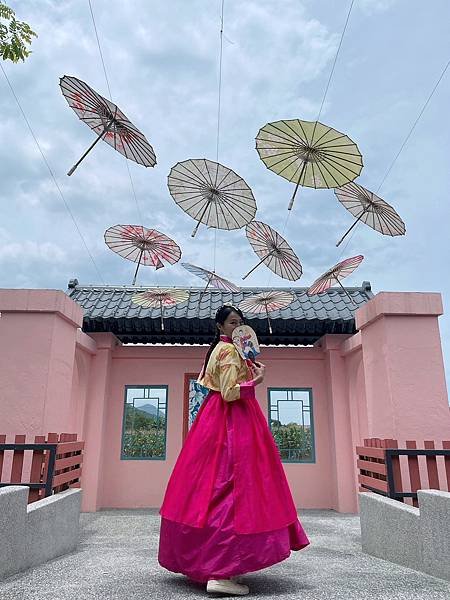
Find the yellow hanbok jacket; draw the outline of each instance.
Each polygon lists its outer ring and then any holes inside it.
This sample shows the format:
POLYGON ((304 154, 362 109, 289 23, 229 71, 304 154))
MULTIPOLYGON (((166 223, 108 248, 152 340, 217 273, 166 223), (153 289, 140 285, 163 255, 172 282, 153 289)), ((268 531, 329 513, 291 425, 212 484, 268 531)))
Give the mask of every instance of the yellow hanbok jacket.
POLYGON ((221 339, 213 350, 209 359, 206 371, 203 376, 198 379, 198 383, 211 390, 219 391, 226 402, 230 402, 239 399, 242 391, 240 384, 244 383, 252 379, 252 374, 244 359, 239 354, 234 344, 230 341, 223 341, 229 339, 221 335, 221 339))

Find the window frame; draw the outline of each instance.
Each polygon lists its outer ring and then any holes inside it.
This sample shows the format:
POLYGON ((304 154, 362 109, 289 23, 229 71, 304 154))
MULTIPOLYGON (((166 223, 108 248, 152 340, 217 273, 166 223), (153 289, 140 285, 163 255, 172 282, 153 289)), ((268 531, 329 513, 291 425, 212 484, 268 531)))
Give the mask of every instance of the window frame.
MULTIPOLYGON (((309 464, 316 463, 315 440, 314 418, 313 405, 313 387, 276 387, 268 387, 267 389, 268 423, 269 429, 273 437, 273 432, 271 426, 271 391, 280 392, 308 392, 309 398, 310 432, 311 430, 311 459, 302 459, 298 460, 281 458, 281 452, 280 457, 282 463, 297 464, 309 464)), ((274 437, 275 444, 278 446, 274 437)))
POLYGON ((122 415, 121 443, 120 448, 120 460, 154 460, 165 461, 167 456, 167 432, 168 416, 169 394, 169 386, 166 384, 157 385, 151 384, 146 384, 142 385, 138 384, 126 384, 124 388, 123 417, 122 415), (164 442, 164 452, 163 456, 128 456, 123 453, 124 443, 124 436, 127 400, 127 393, 129 389, 165 389, 165 398, 166 402, 165 417, 164 442))

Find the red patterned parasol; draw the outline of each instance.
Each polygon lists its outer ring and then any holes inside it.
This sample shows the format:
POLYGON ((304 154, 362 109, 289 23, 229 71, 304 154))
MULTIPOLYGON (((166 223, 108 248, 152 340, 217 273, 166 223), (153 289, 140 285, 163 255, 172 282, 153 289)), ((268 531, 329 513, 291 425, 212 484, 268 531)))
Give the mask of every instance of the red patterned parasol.
POLYGON ((352 273, 357 268, 364 258, 363 254, 346 259, 340 262, 327 271, 313 283, 307 291, 307 295, 309 296, 325 292, 334 284, 338 284, 350 299, 352 303, 354 303, 353 299, 349 295, 340 282, 339 278, 344 278, 352 273))
POLYGON ((243 278, 244 279, 254 271, 257 267, 263 263, 276 274, 285 279, 293 281, 298 280, 302 274, 302 266, 297 256, 285 239, 268 225, 258 221, 253 221, 246 226, 246 234, 250 244, 257 255, 261 258, 260 262, 247 273, 243 278))
POLYGON ((143 292, 136 293, 132 297, 132 302, 145 308, 160 308, 161 328, 164 331, 164 317, 163 312, 165 307, 171 307, 183 302, 189 298, 189 291, 178 289, 151 288, 143 292))
POLYGON ((153 148, 145 137, 116 105, 99 94, 83 81, 71 76, 65 76, 60 79, 61 90, 69 105, 81 120, 87 124, 97 134, 97 138, 74 166, 69 171, 67 175, 71 175, 97 142, 102 139, 127 158, 132 160, 146 167, 152 167, 157 163, 153 148))
POLYGON ((267 317, 269 328, 269 333, 272 334, 272 329, 268 313, 276 310, 280 310, 290 305, 295 299, 294 295, 290 292, 278 291, 269 291, 267 292, 262 292, 246 299, 239 303, 238 307, 244 312, 258 314, 265 313, 267 317))
POLYGON ((117 225, 107 229, 104 235, 105 242, 108 246, 112 250, 124 258, 138 263, 132 284, 134 285, 140 265, 150 266, 156 269, 164 267, 163 261, 170 264, 175 264, 181 257, 181 250, 174 240, 162 233, 154 229, 149 229, 139 225, 117 225))

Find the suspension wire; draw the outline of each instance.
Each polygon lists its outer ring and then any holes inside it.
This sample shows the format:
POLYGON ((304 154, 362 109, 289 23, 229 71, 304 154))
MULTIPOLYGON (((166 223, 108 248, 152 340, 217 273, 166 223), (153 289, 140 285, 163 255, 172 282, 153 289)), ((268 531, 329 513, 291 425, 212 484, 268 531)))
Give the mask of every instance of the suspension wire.
MULTIPOLYGON (((334 72, 343 41, 346 30, 348 25, 354 2, 354 0, 351 1, 347 14, 344 26, 336 53, 328 80, 325 89, 318 114, 315 122, 312 137, 313 139, 317 123, 320 118, 334 72)), ((283 238, 287 227, 291 211, 288 211, 288 215, 286 219, 282 230, 281 235, 283 238)), ((268 280, 267 287, 269 284, 273 276, 272 272, 268 280)))
POLYGON ((108 77, 104 60, 100 42, 98 32, 96 25, 94 14, 92 7, 91 0, 88 0, 89 6, 90 11, 94 29, 97 43, 102 64, 106 82, 109 94, 109 100, 113 101, 108 77))
MULTIPOLYGON (((108 76, 101 46, 91 1, 92 0, 88 0, 89 8, 91 16, 100 57, 107 86, 109 95, 109 100, 113 103, 113 99, 112 95, 108 76)), ((136 193, 130 169, 128 163, 128 159, 124 157, 126 165, 131 187, 132 192, 135 202, 137 210, 140 225, 143 225, 143 219, 142 214, 136 193)))
POLYGON ((329 77, 322 100, 317 118, 316 117, 316 122, 319 121, 327 95, 334 72, 337 61, 339 55, 343 40, 348 24, 353 6, 355 0, 352 0, 348 11, 344 27, 342 33, 341 37, 331 70, 329 77))
POLYGON ((220 129, 221 98, 222 72, 223 45, 223 39, 224 17, 224 4, 225 0, 221 0, 221 14, 220 37, 220 42, 219 65, 219 72, 218 95, 217 125, 216 157, 216 163, 219 159, 219 151, 220 129))
MULTIPOLYGON (((431 92, 426 100, 414 122, 401 145, 399 150, 392 161, 384 175, 376 191, 377 194, 386 180, 391 171, 406 145, 427 107, 430 101, 437 89, 447 70, 450 65, 450 60, 449 60, 442 71, 438 79, 431 92)), ((361 222, 359 222, 354 228, 339 256, 340 259, 357 230, 361 222)))
POLYGON ((450 65, 450 59, 445 66, 432 90, 413 124, 407 135, 400 148, 386 172, 383 178, 376 191, 378 193, 385 181, 412 134, 416 126, 421 118, 431 99, 444 76, 447 70, 450 65))
MULTIPOLYGON (((216 162, 219 163, 219 152, 220 130, 221 104, 222 73, 223 45, 224 16, 224 8, 225 0, 221 0, 220 34, 219 68, 218 95, 217 122, 216 145, 216 162)), ((216 266, 216 259, 217 237, 217 228, 214 228, 213 264, 213 271, 215 274, 216 266)))
POLYGON ((16 94, 11 82, 8 77, 0 61, 0 67, 9 87, 29 130, 32 137, 39 151, 56 188, 73 223, 79 235, 87 253, 100 279, 104 285, 106 285, 99 269, 89 249, 85 239, 70 208, 58 183, 51 167, 32 128, 29 120, 26 115, 16 94))
POLYGON ((214 236, 213 255, 213 271, 215 274, 216 264, 216 256, 217 238, 217 228, 214 228, 214 236))

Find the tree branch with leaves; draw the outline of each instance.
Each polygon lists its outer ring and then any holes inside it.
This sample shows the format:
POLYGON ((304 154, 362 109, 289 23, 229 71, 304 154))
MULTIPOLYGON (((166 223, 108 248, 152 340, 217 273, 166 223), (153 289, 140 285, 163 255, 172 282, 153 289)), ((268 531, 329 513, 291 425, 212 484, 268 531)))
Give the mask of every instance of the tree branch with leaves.
POLYGON ((0 2, 0 55, 3 60, 10 60, 15 63, 20 60, 24 61, 32 52, 26 46, 32 43, 32 38, 38 36, 27 23, 19 21, 15 18, 15 11, 2 2, 0 2))

